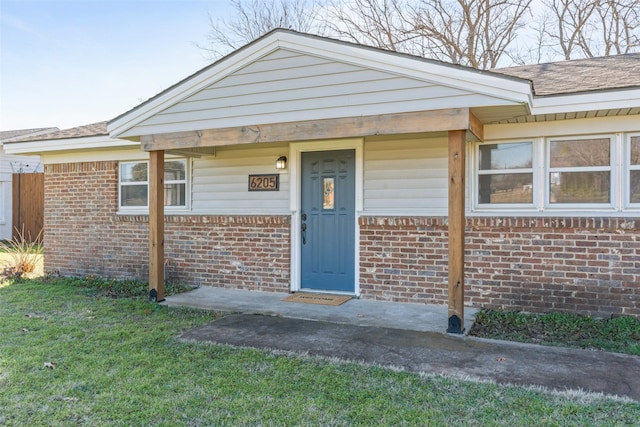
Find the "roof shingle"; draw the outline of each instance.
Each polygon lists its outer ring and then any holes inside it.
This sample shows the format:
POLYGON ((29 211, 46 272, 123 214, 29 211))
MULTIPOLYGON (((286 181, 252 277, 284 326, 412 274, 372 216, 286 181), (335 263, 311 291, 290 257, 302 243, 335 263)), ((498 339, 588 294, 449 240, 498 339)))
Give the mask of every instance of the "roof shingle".
POLYGON ((40 135, 60 130, 56 127, 50 127, 48 128, 41 128, 25 129, 4 131, 0 131, 0 142, 4 143, 5 142, 14 139, 19 138, 23 138, 29 136, 40 135))
POLYGON ((104 121, 72 128, 60 130, 56 128, 51 132, 37 135, 28 135, 20 137, 16 137, 9 140, 3 141, 4 143, 36 141, 39 140, 51 140, 75 138, 98 136, 108 136, 107 127, 107 122, 104 121))
POLYGON ((491 71, 532 81, 535 95, 541 96, 548 95, 556 95, 601 90, 609 90, 636 87, 640 87, 640 53, 627 54, 532 65, 528 65, 496 69, 491 71))

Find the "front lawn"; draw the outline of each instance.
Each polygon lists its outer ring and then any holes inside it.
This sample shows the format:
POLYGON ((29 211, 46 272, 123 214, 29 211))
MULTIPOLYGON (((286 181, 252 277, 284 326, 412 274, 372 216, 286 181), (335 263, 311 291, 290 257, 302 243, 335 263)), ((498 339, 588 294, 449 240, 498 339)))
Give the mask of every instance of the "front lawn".
MULTIPOLYGON (((206 344, 186 343, 176 339, 180 331, 212 321, 219 313, 161 307, 146 302, 144 297, 114 298, 116 291, 84 287, 92 282, 67 279, 34 279, 0 285, 0 426, 92 426, 315 425, 382 425, 466 425, 543 426, 634 425, 640 417, 640 404, 591 396, 562 395, 512 386, 505 386, 401 372, 388 369, 302 357, 278 355, 267 352, 206 344)), ((130 285, 114 283, 108 289, 130 289, 130 285)))

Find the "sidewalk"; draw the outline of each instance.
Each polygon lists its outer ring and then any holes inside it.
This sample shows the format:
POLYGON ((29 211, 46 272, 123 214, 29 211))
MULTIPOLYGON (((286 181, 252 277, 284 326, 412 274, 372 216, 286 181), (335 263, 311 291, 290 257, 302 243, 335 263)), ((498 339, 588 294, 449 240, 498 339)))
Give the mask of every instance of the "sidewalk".
MULTIPOLYGON (((202 327, 184 333, 182 339, 338 358, 343 360, 399 367, 414 372, 423 372, 473 378, 520 385, 537 385, 558 390, 579 390, 628 397, 640 402, 640 357, 598 351, 561 348, 482 339, 445 334, 447 307, 354 300, 337 307, 284 302, 279 300, 287 294, 277 294, 208 288, 201 288, 192 292, 169 297, 164 304, 186 306, 241 313, 224 317, 202 327)), ((470 324, 468 319, 465 323, 468 329, 470 324)))

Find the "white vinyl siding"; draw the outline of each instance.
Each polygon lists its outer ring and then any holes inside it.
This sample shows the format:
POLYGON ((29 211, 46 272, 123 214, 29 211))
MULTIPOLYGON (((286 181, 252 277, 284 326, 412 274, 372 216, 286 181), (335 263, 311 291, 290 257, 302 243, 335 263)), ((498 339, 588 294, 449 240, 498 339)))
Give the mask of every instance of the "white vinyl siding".
POLYGON ((137 126, 135 132, 146 134, 192 130, 222 128, 258 124, 275 123, 428 110, 505 104, 504 100, 408 77, 314 56, 279 50, 243 68, 144 121, 137 126))
POLYGON ((396 139, 365 139, 364 170, 364 214, 369 215, 383 214, 394 215, 446 215, 448 203, 447 169, 448 159, 447 137, 434 138, 396 139))
POLYGON ((192 205, 192 213, 197 214, 228 214, 235 215, 290 214, 289 207, 289 176, 288 169, 277 171, 275 167, 276 159, 282 155, 288 155, 288 145, 265 145, 257 147, 231 147, 219 148, 214 157, 197 158, 193 160, 192 205), (248 191, 248 181, 249 175, 262 174, 275 174, 279 174, 279 191, 248 191))

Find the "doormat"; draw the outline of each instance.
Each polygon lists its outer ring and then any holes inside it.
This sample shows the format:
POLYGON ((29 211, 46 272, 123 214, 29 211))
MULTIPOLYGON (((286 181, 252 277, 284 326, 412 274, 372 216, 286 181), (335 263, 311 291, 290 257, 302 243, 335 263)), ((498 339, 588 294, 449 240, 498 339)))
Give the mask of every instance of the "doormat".
POLYGON ((344 303, 352 298, 351 296, 333 295, 327 294, 309 293, 303 292, 298 292, 286 297, 281 301, 290 302, 295 302, 313 304, 323 305, 338 306, 344 303))

